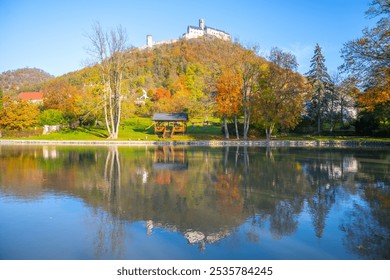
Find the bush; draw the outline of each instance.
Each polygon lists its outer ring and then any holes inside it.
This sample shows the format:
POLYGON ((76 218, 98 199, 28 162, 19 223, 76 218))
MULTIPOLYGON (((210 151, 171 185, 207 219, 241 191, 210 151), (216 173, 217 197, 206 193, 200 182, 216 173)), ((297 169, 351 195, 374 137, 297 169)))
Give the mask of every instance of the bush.
POLYGON ((39 118, 40 122, 40 125, 44 126, 45 125, 54 125, 63 124, 65 123, 65 119, 62 112, 58 110, 54 109, 49 109, 42 112, 39 118))

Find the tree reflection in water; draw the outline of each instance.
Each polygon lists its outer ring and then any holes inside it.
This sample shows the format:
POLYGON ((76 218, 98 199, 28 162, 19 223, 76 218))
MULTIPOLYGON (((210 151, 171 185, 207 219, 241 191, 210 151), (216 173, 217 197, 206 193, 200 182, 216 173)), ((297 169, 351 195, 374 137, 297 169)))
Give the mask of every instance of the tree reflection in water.
POLYGON ((97 259, 101 259, 106 255, 113 255, 120 259, 123 255, 124 241, 123 243, 124 236, 123 225, 124 221, 122 219, 118 219, 121 209, 117 207, 117 201, 119 192, 121 185, 121 170, 118 147, 116 146, 109 146, 104 167, 104 182, 106 187, 104 192, 106 197, 108 212, 97 209, 94 212, 94 218, 98 227, 97 236, 94 240, 95 250, 95 255, 97 259))
POLYGON ((119 258, 126 256, 125 245, 130 237, 125 226, 134 222, 144 222, 145 234, 152 238, 158 229, 179 233, 187 240, 188 244, 197 246, 201 251, 206 251, 209 246, 229 240, 233 246, 240 246, 241 234, 248 243, 260 244, 267 231, 275 241, 294 236, 300 228, 302 214, 310 217, 315 239, 323 239, 331 212, 340 211, 337 217, 341 219, 335 231, 341 231, 344 237, 342 241, 346 249, 353 254, 368 259, 389 259, 390 237, 390 177, 389 150, 381 150, 375 153, 371 150, 329 149, 228 147, 218 148, 184 147, 167 146, 143 148, 133 148, 116 146, 102 147, 8 147, 2 146, 0 150, 0 169, 7 170, 0 178, 0 190, 17 196, 34 198, 47 191, 69 194, 81 198, 93 209, 92 222, 98 226, 94 242, 96 259, 108 256, 119 258), (19 168, 13 168, 17 160, 19 168))
POLYGON ((347 249, 365 259, 390 259, 390 214, 390 194, 389 185, 385 186, 386 189, 373 185, 366 185, 362 191, 362 196, 366 199, 365 203, 354 203, 352 208, 339 228, 345 233, 345 236, 343 242, 347 249))

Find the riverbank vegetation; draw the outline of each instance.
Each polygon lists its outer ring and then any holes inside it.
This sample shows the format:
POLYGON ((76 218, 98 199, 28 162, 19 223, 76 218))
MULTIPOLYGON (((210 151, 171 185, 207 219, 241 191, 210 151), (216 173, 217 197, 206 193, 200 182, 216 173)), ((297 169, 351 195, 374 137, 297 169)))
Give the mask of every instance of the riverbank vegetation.
POLYGON ((18 98, 18 91, 13 87, 5 86, 0 89, 0 136, 4 138, 25 137, 48 139, 159 139, 153 132, 151 117, 154 113, 175 113, 184 112, 189 115, 187 134, 174 136, 179 139, 255 139, 279 137, 358 137, 363 136, 390 137, 390 34, 390 22, 387 1, 374 0, 367 13, 379 20, 374 28, 363 30, 362 37, 346 43, 341 53, 346 62, 340 67, 340 73, 329 74, 326 67, 326 60, 318 43, 315 48, 309 72, 304 75, 297 72, 297 61, 294 55, 274 47, 266 57, 260 57, 258 47, 245 47, 238 43, 207 37, 185 40, 149 48, 127 48, 127 38, 125 30, 116 28, 106 32, 100 25, 95 25, 89 36, 91 43, 89 53, 95 61, 89 67, 32 85, 30 89, 24 85, 23 90, 39 91, 43 93, 43 101, 32 103, 18 98), (46 135, 40 135, 45 125, 57 125, 63 130, 46 135))

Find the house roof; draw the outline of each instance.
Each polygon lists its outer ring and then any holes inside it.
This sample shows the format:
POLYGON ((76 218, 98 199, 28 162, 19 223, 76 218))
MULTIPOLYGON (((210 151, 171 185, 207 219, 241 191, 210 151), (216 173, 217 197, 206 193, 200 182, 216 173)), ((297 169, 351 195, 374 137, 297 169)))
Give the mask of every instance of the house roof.
POLYGON ((152 119, 155 121, 188 121, 188 114, 186 113, 155 113, 152 119))
POLYGON ((32 100, 43 100, 43 93, 41 92, 21 92, 19 95, 19 97, 23 100, 27 100, 25 101, 32 100))

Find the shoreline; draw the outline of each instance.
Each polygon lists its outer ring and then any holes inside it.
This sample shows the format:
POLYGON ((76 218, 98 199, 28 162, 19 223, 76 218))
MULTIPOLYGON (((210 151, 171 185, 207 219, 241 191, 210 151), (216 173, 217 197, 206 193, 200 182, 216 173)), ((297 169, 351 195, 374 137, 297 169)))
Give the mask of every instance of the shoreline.
POLYGON ((161 141, 127 140, 99 140, 95 141, 91 140, 0 140, 0 145, 60 145, 83 146, 109 146, 113 145, 118 146, 182 146, 219 147, 230 146, 257 147, 375 147, 390 148, 390 142, 382 141, 348 140, 273 140, 269 141, 263 140, 216 140, 199 140, 177 141, 161 141))

